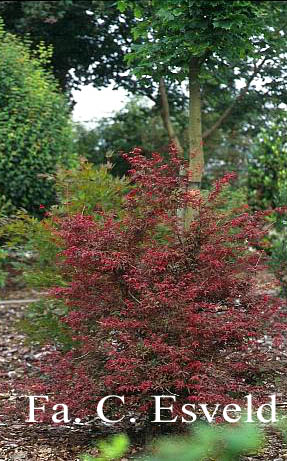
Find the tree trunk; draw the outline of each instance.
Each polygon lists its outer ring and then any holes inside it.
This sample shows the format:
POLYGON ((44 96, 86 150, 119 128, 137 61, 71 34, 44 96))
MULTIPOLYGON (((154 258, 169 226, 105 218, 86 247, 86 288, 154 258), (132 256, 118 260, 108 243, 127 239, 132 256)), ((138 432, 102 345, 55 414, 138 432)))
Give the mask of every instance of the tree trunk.
MULTIPOLYGON (((183 158, 184 154, 184 151, 176 134, 170 118, 169 105, 164 79, 161 76, 159 84, 159 91, 161 102, 161 114, 164 125, 167 131, 170 142, 174 143, 177 149, 179 156, 183 158)), ((183 227, 185 213, 185 209, 177 209, 177 215, 180 227, 183 227)), ((185 174, 184 168, 182 166, 180 170, 180 176, 185 174)))
POLYGON ((200 62, 195 58, 190 62, 189 73, 189 160, 190 178, 189 189, 199 189, 200 187, 203 173, 204 163, 202 135, 201 110, 201 99, 199 78, 200 62))
POLYGON ((176 145, 178 152, 180 156, 183 156, 183 149, 177 136, 174 130, 170 117, 168 97, 167 96, 165 84, 163 78, 160 78, 159 87, 159 91, 161 99, 161 114, 165 128, 166 128, 170 142, 172 142, 176 145))
MULTIPOLYGON (((189 179, 188 186, 188 190, 191 194, 193 190, 199 190, 201 186, 202 174, 203 176, 204 160, 202 134, 201 111, 201 99, 199 77, 199 73, 201 64, 198 58, 194 58, 190 61, 189 70, 189 168, 188 175, 189 179)), ((194 211, 191 207, 187 207, 185 214, 185 227, 187 230, 194 217, 194 211)))

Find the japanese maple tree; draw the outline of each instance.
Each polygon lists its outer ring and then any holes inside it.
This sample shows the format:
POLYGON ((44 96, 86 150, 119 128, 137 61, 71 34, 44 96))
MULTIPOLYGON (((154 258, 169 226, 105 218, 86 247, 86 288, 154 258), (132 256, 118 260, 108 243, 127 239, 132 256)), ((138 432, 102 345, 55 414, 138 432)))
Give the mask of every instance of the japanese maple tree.
POLYGON ((261 211, 251 215, 246 208, 226 213, 220 211, 221 191, 232 178, 232 173, 219 180, 206 198, 197 191, 184 192, 183 183, 188 179, 178 174, 182 162, 172 147, 168 164, 157 153, 147 160, 138 149, 126 157, 131 165, 130 175, 133 186, 126 199, 124 215, 119 216, 118 212, 102 212, 102 220, 80 214, 63 218, 59 232, 65 248, 62 254, 60 270, 65 274, 66 286, 54 287, 50 295, 62 299, 70 310, 62 320, 70 329, 74 344, 68 352, 53 352, 43 365, 46 375, 43 391, 53 393, 58 402, 65 402, 76 417, 95 415, 98 399, 108 395, 124 395, 126 400, 144 421, 149 420, 153 395, 177 395, 177 405, 185 403, 228 403, 241 400, 249 391, 259 398, 264 396, 264 390, 257 384, 257 377, 264 372, 267 352, 258 340, 268 333, 277 343, 282 334, 280 303, 255 289, 255 278, 265 259, 263 251, 251 251, 263 238, 266 212, 261 211), (177 209, 187 205, 196 210, 197 217, 185 231, 177 220, 177 209))

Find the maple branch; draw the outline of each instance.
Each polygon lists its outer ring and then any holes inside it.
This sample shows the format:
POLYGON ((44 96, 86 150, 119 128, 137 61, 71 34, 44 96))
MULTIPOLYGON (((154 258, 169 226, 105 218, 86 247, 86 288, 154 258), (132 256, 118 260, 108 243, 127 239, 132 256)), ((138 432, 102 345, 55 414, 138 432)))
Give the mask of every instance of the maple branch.
POLYGON ((248 91, 251 84, 254 79, 263 66, 265 62, 268 58, 268 56, 265 56, 265 57, 258 66, 254 63, 254 70, 252 74, 249 79, 248 79, 245 87, 240 91, 238 95, 228 108, 226 108, 224 112, 222 114, 213 125, 213 126, 206 130, 203 134, 203 139, 207 138, 215 132, 221 125, 224 121, 229 115, 238 102, 240 100, 244 97, 247 92, 248 91))

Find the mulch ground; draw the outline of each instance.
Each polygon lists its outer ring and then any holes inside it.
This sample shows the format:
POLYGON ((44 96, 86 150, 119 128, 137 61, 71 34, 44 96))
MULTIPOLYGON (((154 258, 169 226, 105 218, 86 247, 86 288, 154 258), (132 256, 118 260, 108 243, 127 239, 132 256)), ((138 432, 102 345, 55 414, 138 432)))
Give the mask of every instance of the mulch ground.
MULTIPOLYGON (((24 337, 16 327, 18 321, 22 318, 27 303, 18 300, 30 299, 39 297, 36 293, 22 289, 17 291, 14 289, 0 293, 0 300, 10 300, 11 303, 0 303, 0 461, 40 461, 44 460, 61 461, 67 460, 72 461, 78 461, 81 453, 86 452, 97 455, 96 449, 91 448, 91 442, 94 447, 97 439, 102 438, 106 432, 104 427, 92 431, 89 427, 78 426, 60 427, 55 425, 29 424, 16 419, 13 414, 5 415, 5 405, 17 397, 15 385, 22 376, 33 371, 33 363, 44 350, 27 344, 24 337), (1 386, 7 385, 9 392, 2 393, 1 386)), ((271 461, 282 461, 287 460, 287 447, 282 434, 269 427, 266 432, 268 443, 260 452, 253 456, 243 458, 244 460, 271 461)), ((265 385, 270 394, 275 393, 287 401, 287 355, 284 349, 274 351, 274 360, 281 365, 275 380, 269 382, 267 376, 265 385)), ((272 286, 272 280, 268 279, 261 281, 261 288, 269 291, 272 286)), ((132 459, 139 454, 139 447, 134 446, 130 453, 124 460, 132 459)), ((287 403, 286 408, 282 406, 282 412, 287 415, 287 403)))
MULTIPOLYGON (((26 345, 24 336, 20 334, 16 327, 18 321, 23 315, 25 304, 20 303, 0 305, 0 375, 2 384, 8 385, 9 393, 0 394, 0 460, 16 461, 21 460, 59 460, 68 460, 75 461, 79 459, 77 455, 85 450, 91 438, 90 432, 81 428, 71 428, 33 424, 28 424, 23 421, 15 420, 13 414, 5 415, 5 405, 17 397, 17 393, 13 394, 17 380, 22 378, 24 373, 29 373, 29 369, 33 369, 33 362, 42 351, 26 345)), ((36 296, 26 292, 17 292, 18 297, 22 299, 29 299, 36 296)), ((27 418, 28 416, 28 404, 23 402, 27 407, 27 418)))

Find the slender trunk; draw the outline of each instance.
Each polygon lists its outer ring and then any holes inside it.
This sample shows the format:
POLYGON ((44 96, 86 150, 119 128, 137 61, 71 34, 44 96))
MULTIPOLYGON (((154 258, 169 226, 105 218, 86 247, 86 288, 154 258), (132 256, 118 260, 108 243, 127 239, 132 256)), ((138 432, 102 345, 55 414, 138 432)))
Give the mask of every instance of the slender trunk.
POLYGON ((201 99, 199 77, 200 64, 196 58, 191 61, 189 69, 189 160, 190 178, 189 189, 199 189, 200 187, 203 173, 204 163, 202 135, 201 110, 201 99))
MULTIPOLYGON (((194 190, 199 190, 201 186, 201 182, 203 173, 204 161, 202 135, 201 110, 201 99, 199 78, 200 64, 199 60, 197 58, 193 58, 190 62, 189 69, 189 170, 188 174, 189 180, 188 185, 188 189, 191 193, 194 190)), ((187 207, 185 214, 185 227, 187 230, 194 217, 194 211, 191 207, 187 207)))
POLYGON ((176 145, 179 155, 182 156, 183 154, 183 149, 177 136, 174 130, 170 117, 168 97, 167 96, 165 84, 163 78, 160 78, 159 87, 159 91, 161 99, 161 114, 164 125, 167 131, 170 142, 172 142, 176 145))
MULTIPOLYGON (((183 158, 184 154, 184 151, 176 134, 170 118, 169 105, 164 79, 161 76, 159 84, 159 91, 161 102, 161 114, 163 122, 168 134, 169 141, 174 143, 177 149, 179 156, 183 158)), ((183 227, 185 211, 184 209, 177 209, 177 216, 180 228, 183 227)), ((180 170, 180 176, 185 174, 184 168, 182 166, 180 170)))

